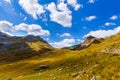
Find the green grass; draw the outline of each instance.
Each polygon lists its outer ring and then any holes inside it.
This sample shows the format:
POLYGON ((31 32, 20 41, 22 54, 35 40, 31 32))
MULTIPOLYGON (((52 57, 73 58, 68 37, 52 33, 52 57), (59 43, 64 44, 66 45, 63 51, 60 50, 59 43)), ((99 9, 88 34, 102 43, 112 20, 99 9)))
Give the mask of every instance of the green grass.
MULTIPOLYGON (((94 78, 97 80, 120 80, 120 55, 117 53, 112 53, 101 52, 106 48, 119 48, 120 46, 118 43, 119 43, 120 38, 120 34, 118 34, 116 35, 106 39, 99 44, 93 44, 89 47, 83 50, 75 50, 75 51, 64 49, 55 49, 51 51, 43 53, 43 54, 36 55, 32 57, 13 62, 8 62, 1 60, 0 61, 0 80, 6 80, 6 78, 11 78, 14 80, 89 80, 93 78, 94 78), (47 69, 39 70, 35 70, 41 65, 47 65, 50 67, 47 69), (114 44, 114 46, 110 46, 113 44, 114 44)), ((36 51, 39 51, 39 49, 43 49, 42 48, 40 45, 42 45, 42 44, 38 42, 36 43, 27 43, 30 47, 36 51), (38 46, 39 45, 40 46, 38 50, 38 46), (37 45, 35 44, 39 44, 37 45)), ((1 58, 3 57, 1 56, 0 56, 1 58)))
POLYGON ((55 79, 60 80, 73 80, 77 78, 80 80, 88 80, 92 78, 94 76, 98 76, 100 80, 102 79, 107 80, 112 79, 110 78, 114 78, 118 80, 119 80, 120 76, 119 74, 120 70, 119 68, 120 66, 120 57, 119 55, 115 56, 113 54, 109 53, 90 53, 78 51, 61 50, 58 50, 51 52, 52 54, 45 53, 47 54, 43 54, 40 56, 35 56, 31 58, 27 59, 12 63, 3 65, 0 66, 0 78, 4 80, 6 79, 4 78, 10 77, 14 79, 12 80, 51 80, 55 79), (45 70, 39 71, 35 71, 34 69, 38 68, 40 64, 44 64, 49 65, 49 68, 45 70), (73 75, 77 73, 79 74, 76 76, 73 75), (57 51, 58 53, 55 52, 57 51))

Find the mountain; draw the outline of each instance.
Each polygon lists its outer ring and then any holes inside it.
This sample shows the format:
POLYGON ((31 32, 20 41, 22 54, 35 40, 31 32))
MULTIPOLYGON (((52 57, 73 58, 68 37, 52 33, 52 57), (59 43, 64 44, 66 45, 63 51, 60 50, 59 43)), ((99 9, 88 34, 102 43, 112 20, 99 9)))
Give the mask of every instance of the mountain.
POLYGON ((100 51, 98 52, 102 51, 100 52, 111 53, 120 53, 120 33, 117 34, 110 37, 106 38, 102 41, 101 42, 100 44, 93 44, 87 48, 86 49, 86 50, 96 52, 100 51))
POLYGON ((8 35, 4 33, 0 32, 0 42, 2 40, 6 40, 12 37, 13 36, 8 35))
POLYGON ((0 55, 1 53, 3 57, 1 58, 4 59, 4 56, 7 61, 14 61, 18 60, 23 59, 37 55, 45 52, 50 51, 54 48, 50 45, 44 40, 38 36, 34 36, 30 35, 21 37, 17 37, 13 36, 13 37, 6 34, 0 32, 0 41, 1 39, 0 44, 0 55))
POLYGON ((96 37, 89 35, 91 36, 85 37, 87 38, 83 41, 85 42, 80 43, 82 44, 75 45, 75 49, 77 50, 81 50, 86 48, 92 45, 93 44, 99 44, 100 43, 105 39, 101 38, 94 38, 96 37))
MULTIPOLYGON (((12 60, 17 59, 18 57, 22 58, 27 55, 21 55, 25 53, 23 52, 19 54, 17 58, 12 58, 11 57, 11 55, 7 54, 8 55, 4 54, 0 55, 0 80, 12 79, 15 80, 84 80, 119 80, 120 78, 120 51, 119 53, 120 47, 120 33, 117 34, 112 36, 104 39, 100 38, 96 38, 92 36, 88 36, 83 43, 79 44, 77 50, 61 49, 52 49, 50 52, 48 49, 47 53, 45 50, 44 54, 31 56, 32 57, 27 57, 23 59, 12 61, 14 62, 9 61, 12 60), (88 47, 86 47, 81 49, 78 48, 84 45, 88 47), (12 59, 10 59, 7 58, 9 57, 12 59)), ((35 38, 35 42, 27 39, 27 37, 18 38, 17 43, 20 39, 20 42, 23 38, 23 42, 27 41, 27 43, 34 52, 33 53, 34 54, 37 52, 42 52, 35 46, 38 46, 39 40, 38 41, 35 38), (33 43, 35 44, 30 44, 33 43)), ((32 51, 28 53, 31 54, 32 54, 32 51)), ((42 46, 43 44, 45 42, 42 42, 42 46)), ((48 45, 47 43, 44 44, 48 45)), ((42 50, 44 50, 43 47, 42 50)), ((16 57, 13 55, 12 55, 12 56, 16 57)))
MULTIPOLYGON (((89 35, 91 36, 87 36, 85 40, 81 43, 77 45, 74 46, 75 50, 82 50, 86 48, 87 48, 93 44, 99 44, 100 43, 105 39, 101 38, 97 38, 93 36, 89 35)), ((62 49, 69 49, 69 47, 65 47, 62 49)))

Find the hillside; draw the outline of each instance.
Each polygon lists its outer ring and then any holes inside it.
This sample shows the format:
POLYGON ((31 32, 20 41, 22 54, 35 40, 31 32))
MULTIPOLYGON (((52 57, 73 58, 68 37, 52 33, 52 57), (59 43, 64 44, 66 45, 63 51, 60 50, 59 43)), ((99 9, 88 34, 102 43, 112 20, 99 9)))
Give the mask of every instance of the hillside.
POLYGON ((2 33, 0 33, 0 41, 1 39, 0 46, 0 60, 4 61, 5 60, 9 62, 14 61, 15 61, 27 58, 32 57, 36 55, 38 55, 44 52, 50 51, 54 48, 51 46, 45 41, 41 38, 37 36, 33 36, 31 35, 20 37, 10 36, 6 34, 2 33))
POLYGON ((99 52, 112 53, 120 53, 119 48, 120 50, 120 44, 119 46, 120 42, 120 33, 117 34, 107 38, 100 43, 98 44, 90 44, 92 45, 87 48, 86 49, 86 50, 94 52, 99 52))
MULTIPOLYGON (((8 62, 10 63, 5 62, 1 62, 0 65, 0 80, 12 79, 13 80, 120 80, 120 57, 119 53, 120 45, 119 46, 120 40, 120 33, 105 39, 99 39, 92 37, 88 40, 88 37, 82 44, 86 45, 90 44, 87 47, 81 50, 77 50, 59 49, 55 49, 47 52, 43 52, 43 54, 39 55, 35 55, 35 56, 24 59, 14 62, 8 62)), ((29 44, 29 41, 27 44, 35 51, 41 52, 34 46, 29 44)), ((1 55, 1 57, 0 60, 2 57, 1 55)))
POLYGON ((94 38, 96 37, 89 35, 91 36, 86 37, 86 38, 83 42, 83 43, 76 45, 75 46, 76 51, 77 50, 81 50, 87 48, 93 44, 99 44, 105 39, 99 38, 94 38))

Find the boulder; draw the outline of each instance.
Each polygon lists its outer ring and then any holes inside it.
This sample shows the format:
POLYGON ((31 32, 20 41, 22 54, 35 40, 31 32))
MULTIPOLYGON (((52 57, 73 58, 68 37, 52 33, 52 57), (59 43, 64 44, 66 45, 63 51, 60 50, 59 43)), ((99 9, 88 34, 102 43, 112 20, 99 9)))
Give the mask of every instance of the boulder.
POLYGON ((35 69, 37 71, 47 69, 50 67, 47 65, 40 65, 39 67, 35 69))
POLYGON ((12 80, 12 78, 8 78, 5 80, 12 80))

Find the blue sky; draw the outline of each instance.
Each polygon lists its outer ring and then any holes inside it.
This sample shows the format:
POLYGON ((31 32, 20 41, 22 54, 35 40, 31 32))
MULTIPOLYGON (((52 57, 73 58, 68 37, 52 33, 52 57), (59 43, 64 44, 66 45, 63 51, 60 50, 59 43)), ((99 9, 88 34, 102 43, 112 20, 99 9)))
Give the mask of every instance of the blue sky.
POLYGON ((103 38, 108 37, 117 33, 120 31, 120 10, 119 6, 120 4, 120 0, 72 0, 1 0, 0 3, 0 31, 11 35, 14 36, 19 36, 32 35, 39 36, 43 38, 55 47, 59 47, 58 48, 72 45, 77 44, 84 40, 85 37, 89 35, 92 35, 96 37, 101 37, 103 38))

